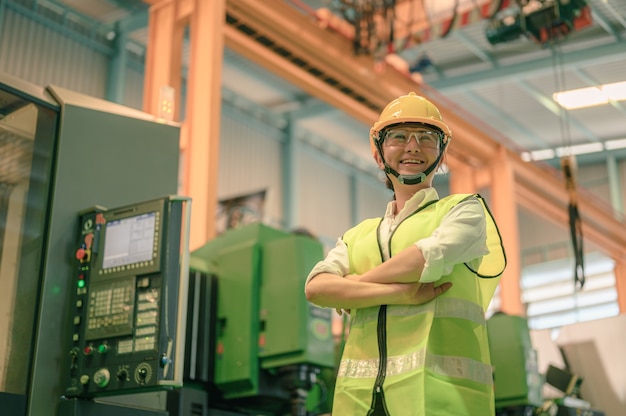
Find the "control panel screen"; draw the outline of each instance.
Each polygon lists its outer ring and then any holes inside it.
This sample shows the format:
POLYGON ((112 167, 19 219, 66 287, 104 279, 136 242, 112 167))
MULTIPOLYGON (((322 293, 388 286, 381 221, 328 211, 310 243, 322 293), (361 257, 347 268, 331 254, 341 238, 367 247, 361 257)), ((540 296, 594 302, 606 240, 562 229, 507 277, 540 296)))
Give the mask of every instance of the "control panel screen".
POLYGON ((156 222, 157 218, 156 212, 152 212, 140 215, 107 222, 106 226, 104 244, 103 262, 102 267, 106 269, 138 263, 152 260, 155 249, 156 222))

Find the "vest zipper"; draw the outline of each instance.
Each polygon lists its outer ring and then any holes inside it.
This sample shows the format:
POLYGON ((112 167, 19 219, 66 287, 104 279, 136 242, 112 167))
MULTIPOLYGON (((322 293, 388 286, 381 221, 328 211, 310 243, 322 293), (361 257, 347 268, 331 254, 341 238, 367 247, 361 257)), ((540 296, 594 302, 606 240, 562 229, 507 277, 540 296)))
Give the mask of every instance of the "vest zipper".
POLYGON ((377 334, 379 353, 379 366, 377 375, 372 394, 372 404, 367 416, 389 416, 384 396, 383 384, 385 379, 386 372, 387 356, 386 329, 386 315, 387 305, 381 305, 379 309, 377 328, 377 334))
MULTIPOLYGON (((377 375, 372 394, 372 405, 366 416, 389 416, 384 396, 383 384, 385 380, 387 359, 386 327, 387 305, 381 305, 378 313, 377 334, 379 353, 379 366, 377 375)), ((381 262, 385 261, 383 254, 380 238, 380 227, 382 223, 382 217, 377 228, 377 240, 381 257, 381 262)), ((418 208, 411 216, 419 212, 428 206, 439 200, 433 200, 418 208)), ((388 245, 389 255, 392 256, 391 245, 391 238, 397 229, 389 235, 388 245)))

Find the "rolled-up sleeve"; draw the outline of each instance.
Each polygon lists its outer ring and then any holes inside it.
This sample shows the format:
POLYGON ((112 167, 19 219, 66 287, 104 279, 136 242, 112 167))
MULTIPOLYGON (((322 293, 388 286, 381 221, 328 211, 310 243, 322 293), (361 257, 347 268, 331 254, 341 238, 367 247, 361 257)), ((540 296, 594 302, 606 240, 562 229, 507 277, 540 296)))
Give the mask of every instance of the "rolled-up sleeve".
POLYGON ((348 274, 350 269, 348 251, 345 242, 340 238, 339 238, 334 248, 329 251, 325 258, 316 264, 308 275, 305 285, 317 275, 321 273, 328 273, 340 276, 344 276, 348 274))
POLYGON ((469 262, 487 254, 486 237, 485 215, 481 202, 475 199, 469 199, 458 204, 443 218, 441 223, 430 236, 415 243, 424 256, 425 264, 420 279, 423 283, 433 282, 450 273, 456 264, 469 262))

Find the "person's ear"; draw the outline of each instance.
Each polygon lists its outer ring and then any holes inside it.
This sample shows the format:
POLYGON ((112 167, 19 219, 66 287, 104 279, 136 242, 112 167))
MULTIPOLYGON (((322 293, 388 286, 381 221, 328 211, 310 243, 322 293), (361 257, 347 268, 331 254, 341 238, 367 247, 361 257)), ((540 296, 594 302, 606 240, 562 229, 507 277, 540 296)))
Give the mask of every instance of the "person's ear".
POLYGON ((374 157, 378 166, 380 169, 384 169, 384 164, 379 152, 377 150, 374 154, 374 157))

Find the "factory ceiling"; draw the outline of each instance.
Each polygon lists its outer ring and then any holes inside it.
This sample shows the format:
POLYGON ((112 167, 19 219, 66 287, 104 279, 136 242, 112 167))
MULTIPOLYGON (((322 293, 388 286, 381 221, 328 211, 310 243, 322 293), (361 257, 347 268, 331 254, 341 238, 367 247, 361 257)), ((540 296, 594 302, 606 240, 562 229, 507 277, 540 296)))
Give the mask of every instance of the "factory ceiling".
MULTIPOLYGON (((452 122, 464 129, 472 128, 505 145, 510 152, 521 155, 524 161, 541 166, 546 162, 558 167, 560 153, 576 153, 579 165, 626 159, 626 101, 615 99, 593 107, 566 111, 554 102, 553 94, 558 91, 626 82, 626 3, 620 0, 520 1, 461 0, 447 1, 421 0, 374 1, 318 0, 268 0, 262 4, 267 10, 261 13, 257 3, 246 0, 226 0, 225 48, 222 81, 225 99, 249 101, 273 114, 289 116, 299 131, 316 146, 346 153, 343 157, 356 166, 373 167, 368 141, 369 126, 379 111, 390 99, 411 89, 421 90, 451 113, 452 122), (290 65, 282 65, 264 56, 281 54, 290 65), (271 39, 254 28, 271 27, 271 39), (338 38, 346 39, 340 48, 336 44, 338 38), (333 42, 333 48, 326 47, 324 42, 333 42), (361 8, 365 3, 375 9, 361 8), (296 66, 301 70, 286 69, 296 66)), ((128 37, 137 45, 147 47, 147 4, 140 1, 102 0, 54 0, 67 10, 98 20, 104 25, 126 28, 128 37)), ((454 156, 480 166, 482 149, 458 148, 463 151, 475 150, 476 155, 458 153, 454 156)), ((183 61, 188 62, 189 57, 185 46, 183 61)))
MULTIPOLYGON (((354 39, 356 26, 363 27, 370 17, 370 37, 359 32, 360 42, 348 54, 375 57, 374 72, 400 71, 415 82, 435 90, 456 109, 492 131, 530 160, 545 160, 557 164, 562 147, 574 153, 586 153, 578 157, 581 164, 605 160, 608 153, 620 158, 626 157, 625 143, 626 101, 610 100, 605 104, 587 108, 565 111, 555 103, 552 96, 555 92, 626 81, 626 2, 619 0, 518 1, 494 0, 400 0, 359 1, 337 0, 282 0, 280 10, 290 9, 309 18, 312 24, 354 39), (535 27, 555 15, 563 24, 550 33, 542 33, 535 27), (371 5, 370 14, 364 5, 371 5)), ((342 137, 341 145, 370 162, 367 138, 368 124, 293 84, 227 46, 223 70, 223 84, 225 89, 278 113, 289 112, 298 119, 298 126, 332 142, 337 135, 342 137)), ((56 4, 111 26, 130 27, 129 38, 144 46, 147 41, 147 27, 127 22, 146 22, 147 4, 139 0, 53 0, 56 4)), ((227 8, 245 8, 246 1, 226 0, 227 8)), ((289 26, 288 16, 284 17, 284 25, 289 26)), ((374 83, 373 90, 382 88, 374 83)))

